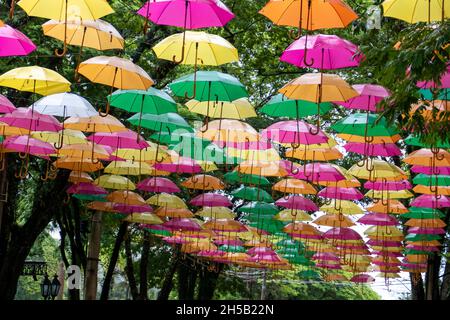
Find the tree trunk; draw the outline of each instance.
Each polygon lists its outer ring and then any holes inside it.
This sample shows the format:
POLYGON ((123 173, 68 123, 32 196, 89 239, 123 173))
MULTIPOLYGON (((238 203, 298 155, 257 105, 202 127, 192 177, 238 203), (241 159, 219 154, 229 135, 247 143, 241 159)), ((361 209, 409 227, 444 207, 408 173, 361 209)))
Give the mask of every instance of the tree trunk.
POLYGON ((128 222, 122 222, 119 228, 114 247, 111 256, 107 271, 104 280, 100 297, 100 300, 108 300, 111 286, 111 282, 113 278, 115 268, 119 257, 120 251, 121 246, 127 231, 128 226, 128 222))
POLYGON ((100 251, 101 229, 102 214, 100 211, 96 211, 92 216, 92 223, 90 239, 89 244, 89 248, 87 260, 86 272, 85 283, 85 300, 96 300, 97 292, 98 265, 100 251))
POLYGON ((434 253, 428 257, 428 263, 426 275, 426 288, 425 292, 426 300, 440 300, 439 291, 439 280, 440 258, 437 253, 434 253))
POLYGON ((411 289, 411 299, 414 300, 425 300, 424 284, 423 282, 422 275, 419 273, 410 273, 411 289))
POLYGON ((178 267, 178 300, 187 300, 188 298, 189 276, 190 270, 184 263, 180 263, 178 267))
POLYGON ((172 259, 171 264, 166 275, 157 299, 158 300, 168 300, 171 290, 172 292, 173 284, 173 278, 177 269, 179 263, 180 255, 180 245, 177 245, 172 259))
POLYGON ((217 281, 223 268, 223 267, 222 263, 221 265, 220 263, 218 272, 212 272, 208 270, 203 270, 200 278, 199 285, 198 296, 198 300, 204 300, 202 301, 210 300, 213 298, 215 289, 216 289, 217 281))
POLYGON ((148 285, 147 281, 148 275, 148 263, 150 248, 150 233, 145 231, 144 230, 143 239, 143 244, 140 265, 140 287, 139 300, 148 300, 148 285))
POLYGON ((125 271, 127 275, 129 285, 131 294, 133 300, 137 300, 139 296, 139 294, 134 273, 134 269, 132 257, 131 244, 131 235, 128 231, 128 233, 125 238, 125 246, 126 262, 125 271))

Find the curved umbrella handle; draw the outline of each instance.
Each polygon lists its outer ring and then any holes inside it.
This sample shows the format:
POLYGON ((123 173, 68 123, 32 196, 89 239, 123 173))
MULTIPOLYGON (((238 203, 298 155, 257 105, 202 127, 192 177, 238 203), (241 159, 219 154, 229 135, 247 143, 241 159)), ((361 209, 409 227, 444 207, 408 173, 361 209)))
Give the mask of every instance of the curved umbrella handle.
POLYGON ((54 143, 54 148, 57 150, 63 149, 62 148, 64 144, 63 141, 64 143, 64 128, 61 133, 61 137, 58 139, 58 143, 54 143))
POLYGON ((338 217, 340 222, 342 222, 346 219, 345 218, 344 214, 340 213, 339 213, 338 217))
POLYGON ((29 157, 27 156, 28 157, 24 158, 22 162, 20 167, 19 172, 16 172, 15 175, 16 178, 25 179, 28 175, 28 169, 29 161, 29 157))
POLYGON ((333 201, 333 199, 329 198, 324 198, 326 199, 322 202, 326 205, 331 205, 331 204, 333 201))
POLYGON ((28 156, 28 153, 24 152, 19 152, 18 154, 19 158, 24 159, 28 156))
POLYGON ((63 48, 61 52, 60 49, 55 49, 55 55, 58 57, 62 57, 66 55, 67 51, 67 20, 68 4, 68 0, 65 0, 65 10, 64 29, 64 35, 63 48))
POLYGON ((308 62, 307 59, 308 47, 307 49, 308 39, 308 32, 306 32, 305 39, 304 51, 303 56, 303 62, 305 66, 310 67, 314 65, 315 61, 315 59, 311 57, 311 62, 308 62))
POLYGON ((299 172, 300 171, 298 167, 295 167, 294 169, 294 164, 291 160, 291 166, 290 171, 292 175, 297 175, 299 172))
POLYGON ((203 128, 200 128, 200 132, 205 133, 208 131, 209 127, 209 117, 205 117, 205 122, 206 122, 204 126, 201 127, 203 128))
POLYGON ((110 103, 108 100, 106 107, 105 113, 102 112, 101 107, 99 107, 99 116, 103 117, 107 117, 109 115, 110 107, 110 103))
POLYGON ((315 129, 314 129, 310 127, 309 129, 309 133, 314 136, 318 135, 320 132, 320 120, 317 120, 317 123, 315 129))
POLYGON ((65 41, 64 44, 62 51, 60 50, 62 49, 56 48, 54 52, 57 57, 64 57, 67 53, 67 44, 65 41))
POLYGON ((339 199, 335 199, 334 204, 334 209, 338 211, 340 211, 342 206, 341 201, 343 200, 339 199), (339 203, 339 204, 337 207, 338 201, 336 200, 340 200, 339 203))
POLYGON ((11 0, 10 7, 9 15, 9 19, 13 19, 14 15, 15 8, 15 4, 16 0, 11 0))
POLYGON ((364 158, 360 161, 356 163, 356 166, 360 168, 366 167, 365 166, 365 164, 367 157, 364 158), (359 164, 362 160, 362 164, 361 165, 359 164))
POLYGON ((198 50, 199 44, 200 43, 196 42, 195 47, 195 53, 194 72, 194 77, 193 92, 192 96, 189 96, 187 92, 185 92, 185 98, 191 100, 189 99, 194 99, 196 95, 197 85, 197 76, 198 50))

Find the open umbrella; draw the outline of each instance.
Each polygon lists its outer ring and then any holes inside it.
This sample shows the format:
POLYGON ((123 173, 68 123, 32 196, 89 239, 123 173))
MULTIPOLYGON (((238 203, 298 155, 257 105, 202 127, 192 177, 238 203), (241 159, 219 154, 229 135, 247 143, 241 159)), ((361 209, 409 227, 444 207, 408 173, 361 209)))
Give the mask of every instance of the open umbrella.
POLYGON ((25 56, 37 49, 34 44, 29 38, 19 31, 11 27, 0 20, 0 57, 19 56, 25 56))
POLYGON ((410 23, 427 22, 443 21, 450 16, 450 2, 439 0, 430 0, 426 1, 416 0, 385 0, 382 4, 385 16, 391 17, 403 20, 410 23))

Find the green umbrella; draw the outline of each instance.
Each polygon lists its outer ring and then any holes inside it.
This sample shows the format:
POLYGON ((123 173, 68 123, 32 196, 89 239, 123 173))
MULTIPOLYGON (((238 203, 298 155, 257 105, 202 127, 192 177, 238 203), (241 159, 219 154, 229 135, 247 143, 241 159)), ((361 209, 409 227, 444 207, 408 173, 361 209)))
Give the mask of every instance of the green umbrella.
POLYGON ((257 214, 274 215, 278 213, 279 211, 278 207, 273 204, 262 202, 253 201, 237 209, 239 210, 236 211, 246 213, 257 214))
POLYGON ((174 95, 181 97, 192 96, 194 93, 193 89, 195 81, 196 83, 196 93, 194 99, 198 101, 233 101, 243 97, 248 97, 248 94, 243 84, 240 83, 238 79, 228 74, 214 71, 198 71, 196 77, 196 81, 194 79, 194 74, 190 74, 182 77, 169 84, 170 87, 174 95))
POLYGON ((409 255, 409 254, 418 255, 430 255, 434 253, 431 251, 420 250, 406 249, 404 253, 404 254, 409 255))
POLYGON ((169 237, 173 234, 169 231, 165 230, 161 230, 145 228, 143 229, 153 234, 161 236, 169 237))
POLYGON ((398 218, 405 219, 427 219, 444 218, 445 214, 440 211, 441 210, 429 208, 414 207, 410 207, 408 213, 402 214, 398 218))
MULTIPOLYGON (((318 114, 317 113, 317 104, 309 101, 289 99, 281 94, 277 94, 266 104, 260 109, 261 112, 267 115, 275 117, 285 117, 297 119, 318 114)), ((319 108, 321 116, 326 113, 332 108, 331 103, 321 103, 319 108)))
POLYGON ((390 127, 387 123, 385 118, 379 119, 379 122, 375 122, 378 120, 378 115, 374 114, 364 113, 356 113, 348 116, 332 125, 332 129, 339 133, 343 133, 355 135, 371 137, 378 136, 392 136, 398 134, 399 132, 396 128, 390 127))
POLYGON ((249 213, 243 218, 251 222, 255 222, 265 220, 269 220, 269 221, 273 220, 273 215, 269 214, 257 214, 249 213))
POLYGON ((425 241, 440 240, 441 238, 442 237, 438 235, 426 234, 408 234, 405 238, 406 241, 413 241, 411 242, 418 241, 425 241))
POLYGON ((304 249, 305 247, 303 243, 295 240, 289 239, 285 239, 277 242, 276 245, 280 247, 293 248, 300 249, 304 249))
POLYGON ((436 97, 430 89, 422 89, 421 88, 420 93, 422 96, 422 100, 429 100, 427 101, 434 100, 450 100, 450 91, 447 89, 442 89, 437 92, 436 97))
POLYGON ((315 266, 315 263, 304 256, 300 255, 283 255, 283 257, 287 259, 290 263, 299 265, 310 266, 315 266))
POLYGON ((170 112, 177 112, 177 106, 175 101, 166 93, 160 90, 151 87, 146 90, 118 90, 107 97, 110 103, 110 105, 124 110, 130 112, 147 114, 162 114, 170 112))
MULTIPOLYGON (((147 114, 142 114, 142 127, 155 131, 162 132, 162 131, 167 132, 171 134, 178 129, 182 129, 186 132, 193 132, 192 127, 179 115, 175 113, 167 113, 159 115, 147 114)), ((127 121, 134 125, 138 125, 141 118, 139 113, 138 113, 127 119, 127 121)))
POLYGON ((150 139, 157 141, 158 143, 167 145, 175 143, 175 142, 179 140, 174 141, 172 140, 174 137, 174 136, 168 133, 164 133, 163 132, 159 133, 155 133, 151 135, 150 134, 150 139))
POLYGON ((246 200, 253 201, 261 201, 270 203, 275 201, 273 199, 266 191, 259 188, 243 186, 239 188, 232 191, 231 194, 235 197, 246 200))
POLYGON ((106 195, 100 195, 82 194, 73 194, 72 196, 80 200, 87 201, 94 201, 107 202, 106 197, 106 195))
MULTIPOLYGON (((404 141, 407 145, 420 147, 425 148, 430 148, 431 146, 420 141, 420 137, 418 136, 413 135, 409 135, 404 141)), ((443 148, 447 149, 450 148, 450 142, 443 142, 443 141, 439 139, 436 144, 436 147, 439 148, 443 148)))
POLYGON ((422 174, 418 174, 418 175, 414 177, 413 182, 414 184, 430 186, 450 186, 450 176, 446 175, 438 175, 438 176, 422 174))
POLYGON ((218 250, 226 252, 235 253, 241 253, 246 252, 245 248, 241 246, 231 245, 223 245, 219 247, 218 250))
POLYGON ((283 228, 283 224, 280 223, 280 222, 273 220, 261 220, 259 221, 252 222, 251 221, 250 226, 255 227, 259 229, 264 230, 270 233, 274 233, 278 232, 283 228))
POLYGON ((269 180, 266 178, 258 175, 240 174, 240 173, 236 171, 231 171, 233 172, 229 172, 224 175, 224 179, 227 183, 232 184, 249 184, 262 186, 266 186, 271 184, 269 180))

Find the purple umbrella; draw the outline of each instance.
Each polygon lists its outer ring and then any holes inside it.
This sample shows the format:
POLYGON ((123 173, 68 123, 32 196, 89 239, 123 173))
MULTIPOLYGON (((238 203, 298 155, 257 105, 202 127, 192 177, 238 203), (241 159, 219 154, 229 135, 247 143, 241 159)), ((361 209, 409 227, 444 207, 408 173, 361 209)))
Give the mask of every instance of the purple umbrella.
POLYGON ((130 149, 143 149, 150 146, 145 140, 145 139, 139 136, 139 142, 137 142, 138 138, 138 134, 131 130, 126 131, 109 133, 110 132, 98 132, 86 138, 90 141, 92 141, 97 144, 109 146, 115 149, 123 148, 130 149))
POLYGON ((54 116, 41 114, 29 108, 18 108, 10 113, 6 114, 1 118, 1 122, 5 123, 11 126, 16 127, 27 129, 31 131, 44 131, 57 132, 62 130, 62 126, 54 116))
POLYGON ((137 185, 137 189, 140 190, 148 192, 163 193, 177 193, 181 191, 177 185, 169 179, 160 177, 151 177, 140 181, 137 185))
POLYGON ((36 47, 32 41, 29 38, 19 31, 7 25, 0 21, 0 57, 17 56, 23 56, 27 55, 36 49, 36 47))
POLYGON ((224 27, 229 21, 233 19, 235 15, 219 0, 152 0, 147 2, 140 8, 137 13, 142 16, 146 17, 155 24, 173 26, 191 30, 192 29, 215 27, 224 27))
POLYGON ((223 195, 211 193, 203 193, 191 199, 190 204, 199 207, 205 206, 212 207, 231 207, 232 205, 231 201, 225 196, 223 195))
POLYGON ((353 229, 347 228, 331 228, 330 230, 326 231, 323 235, 324 237, 328 239, 349 240, 358 240, 362 239, 360 235, 355 231, 353 229))
POLYGON ((325 143, 330 139, 321 131, 316 135, 311 134, 310 132, 315 130, 314 126, 310 125, 303 121, 289 120, 291 121, 284 121, 278 122, 272 125, 265 129, 261 132, 261 136, 265 139, 273 141, 280 143, 303 144, 309 145, 310 144, 316 144, 325 143))
POLYGON ((308 211, 314 212, 319 210, 318 206, 312 201, 302 196, 298 195, 289 195, 287 198, 283 197, 276 201, 275 203, 278 207, 279 206, 289 209, 292 209, 308 211))
POLYGON ((329 35, 319 34, 312 36, 304 36, 292 43, 283 53, 279 60, 296 66, 300 68, 313 68, 325 70, 331 70, 350 67, 357 67, 364 58, 359 49, 356 45, 335 35, 329 35))
POLYGON ((359 84, 351 86, 361 95, 350 99, 344 102, 335 102, 349 109, 355 109, 376 112, 377 110, 377 104, 381 101, 386 98, 390 95, 389 91, 383 87, 378 85, 366 84, 359 84))
POLYGON ((386 226, 390 226, 397 225, 398 223, 397 219, 389 215, 382 213, 374 213, 372 212, 367 214, 360 218, 357 222, 367 225, 386 226))
POLYGON ((378 179, 375 182, 369 181, 363 184, 365 189, 383 191, 399 191, 403 190, 410 189, 412 188, 412 184, 407 180, 393 181, 385 181, 378 179))
POLYGON ((364 196, 359 190, 355 188, 330 187, 326 187, 321 190, 321 191, 316 194, 321 197, 328 198, 343 200, 360 200, 365 197, 364 196))
POLYGON ((71 185, 66 192, 70 194, 77 194, 98 195, 105 195, 109 193, 103 188, 95 185, 91 183, 82 182, 71 185))
POLYGON ((11 101, 4 96, 0 94, 0 113, 10 113, 17 109, 16 108, 12 103, 11 101))
POLYGON ((411 171, 415 173, 420 173, 428 175, 435 175, 437 171, 438 176, 439 175, 450 175, 450 167, 436 167, 436 168, 425 166, 421 166, 415 165, 411 167, 411 171))
POLYGON ((437 197, 433 195, 424 194, 416 198, 411 202, 410 206, 417 207, 432 208, 437 209, 446 207, 450 207, 450 198, 446 196, 441 195, 437 197))
POLYGON ((403 154, 400 149, 396 144, 392 143, 371 144, 356 142, 350 142, 344 145, 345 151, 368 156, 381 156, 386 157, 399 156, 403 154))
POLYGON ((152 212, 153 210, 152 206, 146 205, 131 205, 119 203, 115 203, 113 207, 113 208, 121 213, 129 214, 136 213, 152 212))
POLYGON ((199 224, 192 220, 187 218, 183 218, 179 219, 180 218, 176 218, 171 220, 164 223, 163 226, 169 229, 169 230, 192 231, 197 231, 201 230, 201 228, 199 224))

